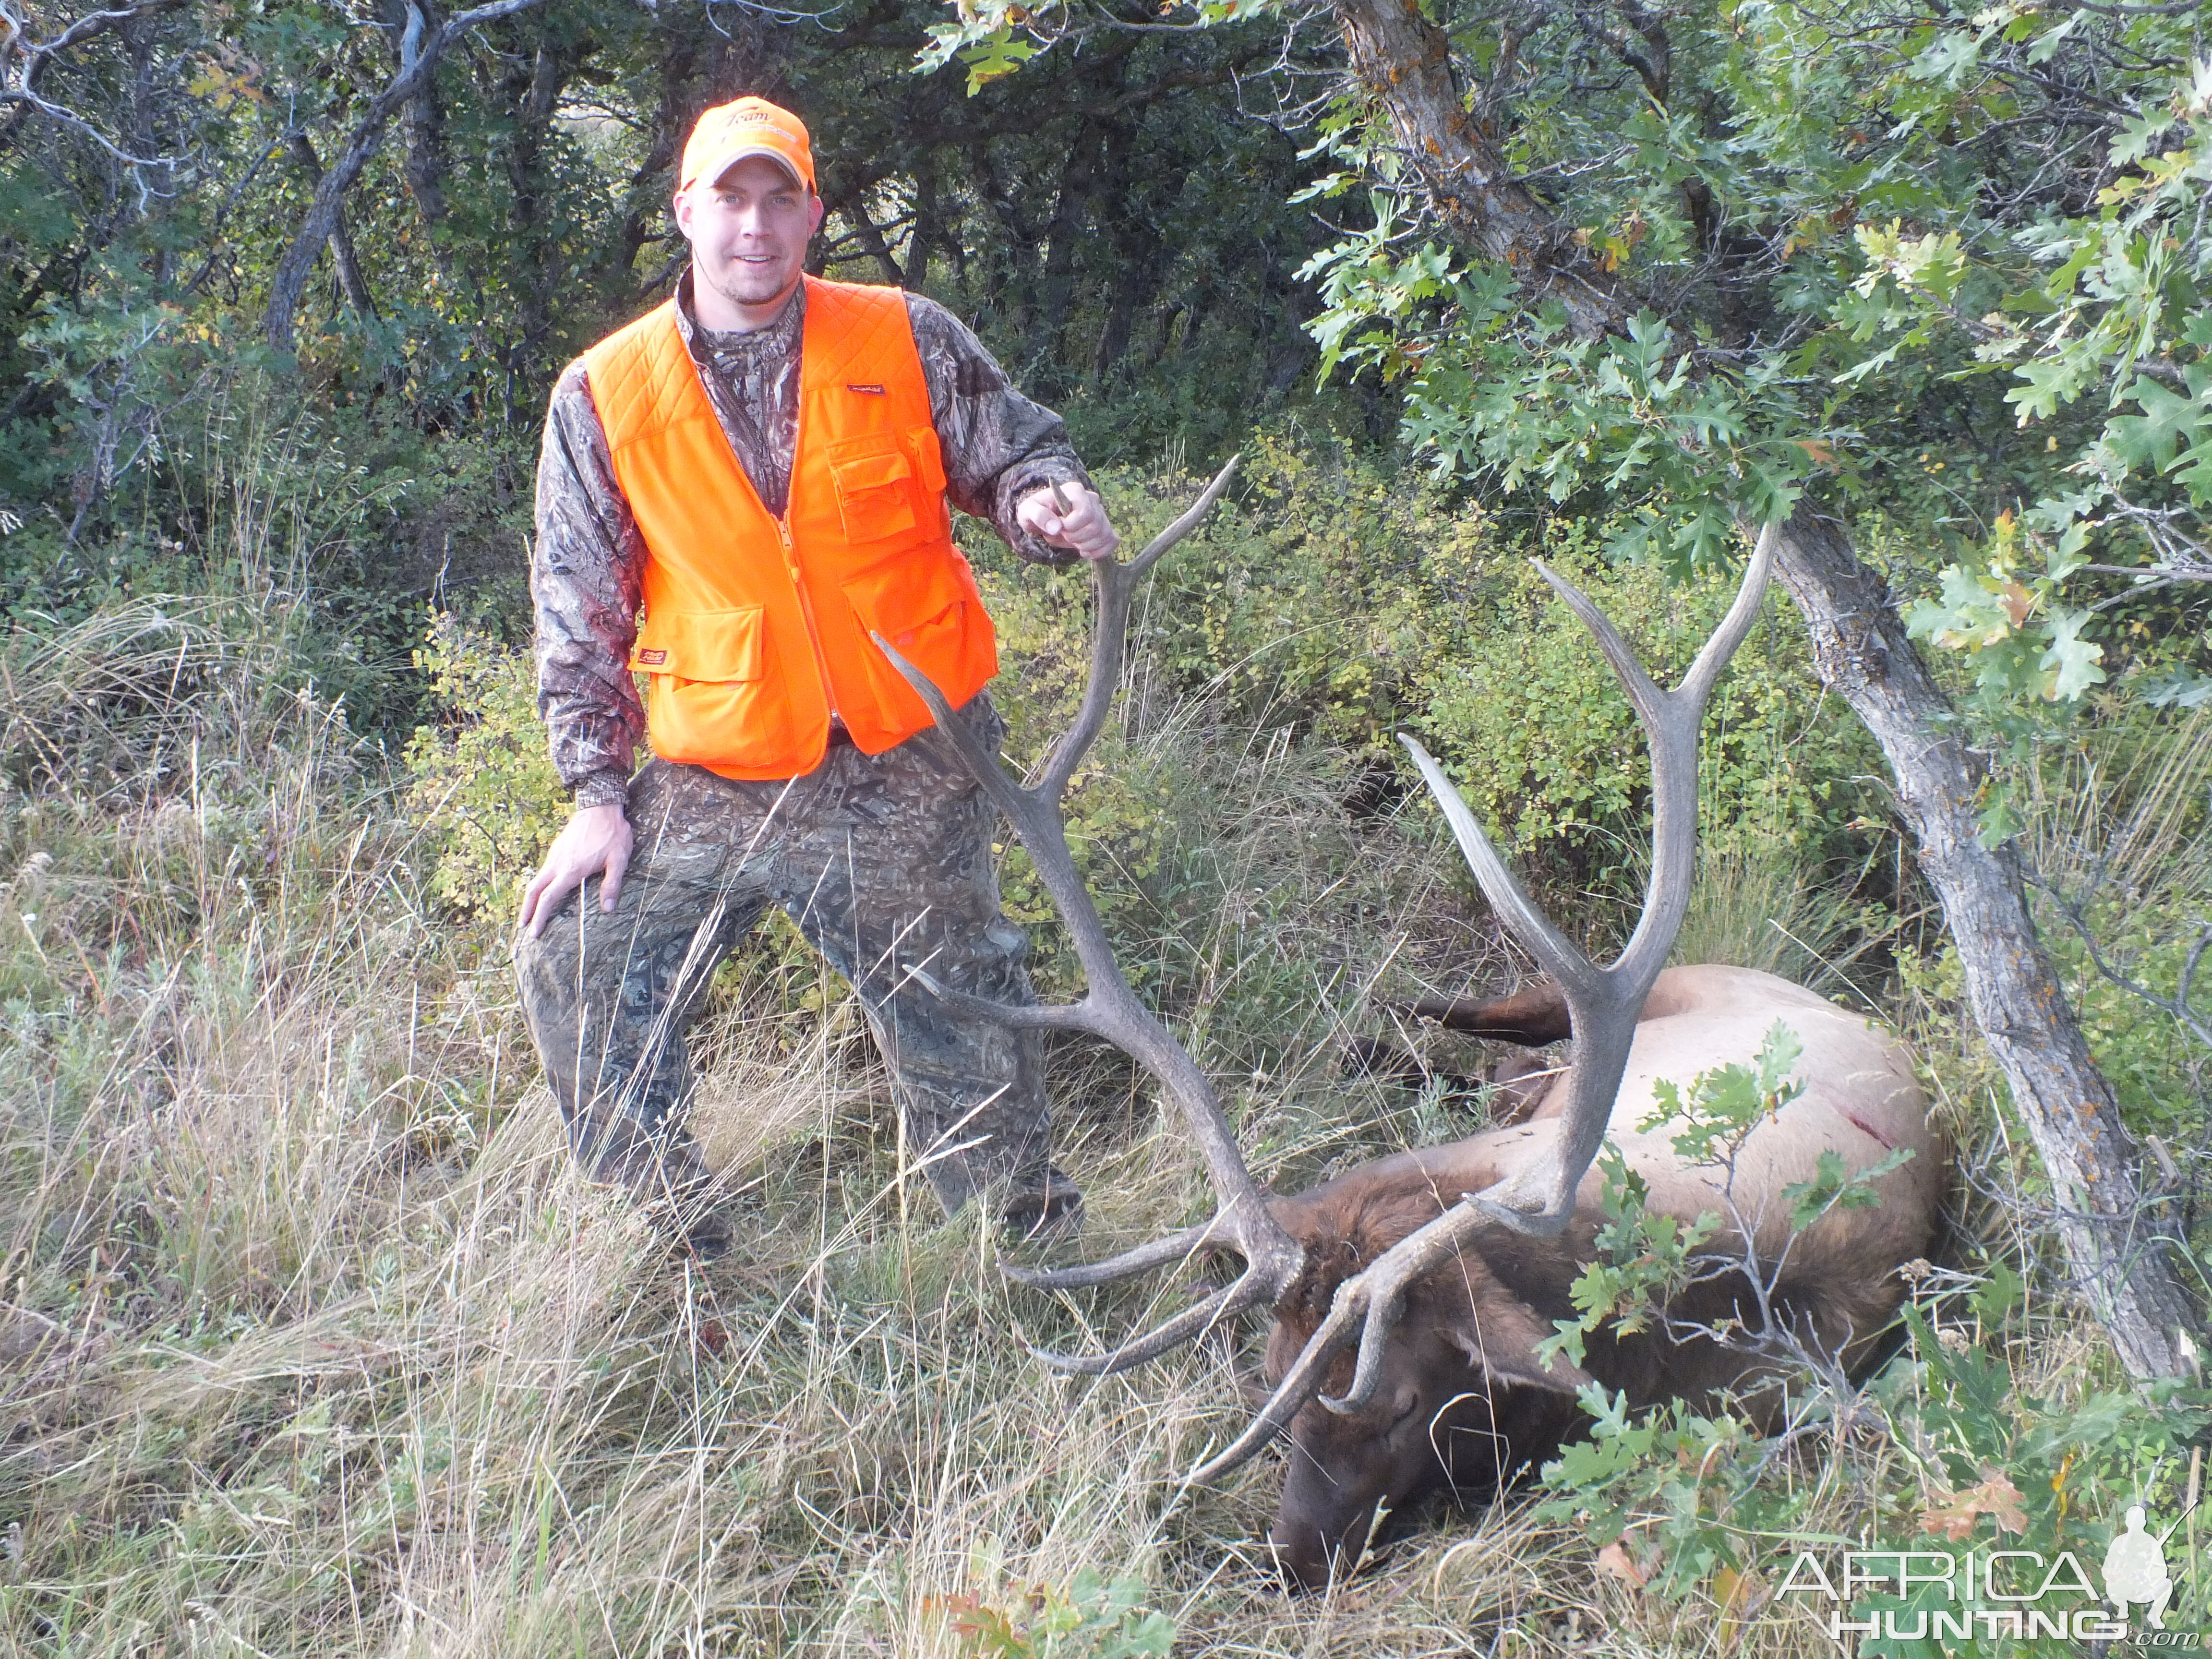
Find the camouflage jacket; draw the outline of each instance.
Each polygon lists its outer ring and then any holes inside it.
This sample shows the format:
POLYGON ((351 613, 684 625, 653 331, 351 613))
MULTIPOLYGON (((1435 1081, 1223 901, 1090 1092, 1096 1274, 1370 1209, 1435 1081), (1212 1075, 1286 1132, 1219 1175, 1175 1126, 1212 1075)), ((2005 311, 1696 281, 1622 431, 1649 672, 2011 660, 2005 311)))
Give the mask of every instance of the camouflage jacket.
MULTIPOLYGON (((580 360, 564 370, 551 397, 538 470, 531 585, 535 610, 538 698, 556 769, 580 806, 623 799, 646 719, 628 663, 635 635, 647 549, 614 476, 608 444, 580 360)), ((1089 482, 1057 415, 1021 395, 971 331, 936 301, 909 293, 905 299, 942 449, 951 504, 987 521, 1024 558, 1060 564, 1075 556, 1018 529, 1013 511, 1024 495, 1052 482, 1089 482)), ((774 324, 747 334, 712 334, 694 321, 688 272, 678 287, 678 321, 732 449, 771 513, 784 511, 795 452, 803 289, 774 324)))

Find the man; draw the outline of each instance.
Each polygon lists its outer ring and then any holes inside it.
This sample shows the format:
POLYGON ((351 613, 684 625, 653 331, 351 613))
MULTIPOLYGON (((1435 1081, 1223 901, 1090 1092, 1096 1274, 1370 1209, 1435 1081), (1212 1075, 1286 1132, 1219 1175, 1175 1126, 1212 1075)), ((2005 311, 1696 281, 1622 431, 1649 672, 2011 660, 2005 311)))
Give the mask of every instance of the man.
POLYGON ((683 1123, 690 1082, 683 1036, 713 969, 776 902, 854 987, 893 1075, 909 1151, 951 1212, 980 1194, 1019 1232, 1076 1225, 1082 1195, 1048 1161, 1049 1118, 1036 1037, 949 1012, 911 971, 989 999, 1030 1002, 1024 935, 1000 915, 989 851, 994 815, 921 703, 869 638, 877 631, 940 684, 968 726, 995 748, 1003 729, 982 688, 997 669, 992 625, 951 533, 946 497, 1036 560, 1111 557, 1119 541, 1055 415, 1021 397, 964 325, 919 295, 804 277, 805 248, 823 218, 806 129, 793 114, 754 97, 702 114, 685 147, 673 212, 692 258, 673 300, 593 347, 564 373, 553 395, 540 465, 533 575, 540 709, 576 808, 524 894, 517 956, 525 1013, 580 1162, 597 1178, 625 1185, 704 1255, 726 1247, 727 1225, 704 1201, 709 1177, 683 1123), (656 757, 632 778, 633 745, 645 732, 656 757), (650 679, 641 708, 631 671, 650 679))

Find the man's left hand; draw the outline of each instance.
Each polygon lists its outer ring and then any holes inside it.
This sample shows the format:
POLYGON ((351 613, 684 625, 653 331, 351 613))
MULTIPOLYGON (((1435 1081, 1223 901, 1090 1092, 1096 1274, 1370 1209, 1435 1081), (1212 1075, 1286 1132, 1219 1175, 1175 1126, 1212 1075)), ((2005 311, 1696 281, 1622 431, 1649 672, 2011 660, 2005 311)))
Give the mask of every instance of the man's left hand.
POLYGON ((1056 487, 1068 505, 1064 513, 1055 505, 1051 487, 1032 492, 1021 499, 1016 508, 1016 522, 1048 543, 1075 550, 1087 560, 1109 559, 1120 547, 1120 538, 1108 518, 1103 503, 1094 492, 1084 485, 1069 483, 1056 487))

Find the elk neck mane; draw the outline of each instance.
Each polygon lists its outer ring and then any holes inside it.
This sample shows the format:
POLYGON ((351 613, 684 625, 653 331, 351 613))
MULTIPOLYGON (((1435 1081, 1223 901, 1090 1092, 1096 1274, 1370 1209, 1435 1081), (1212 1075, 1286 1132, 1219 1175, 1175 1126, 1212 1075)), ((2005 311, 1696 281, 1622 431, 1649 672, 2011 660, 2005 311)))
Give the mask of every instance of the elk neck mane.
POLYGON ((1278 1208, 1285 1225, 1305 1247, 1304 1266, 1273 1309, 1276 1319, 1304 1333, 1310 1333, 1325 1318, 1339 1285, 1365 1270, 1375 1260, 1441 1214, 1447 1205, 1442 1194, 1429 1182, 1376 1179, 1379 1169, 1370 1167, 1328 1183, 1278 1208))

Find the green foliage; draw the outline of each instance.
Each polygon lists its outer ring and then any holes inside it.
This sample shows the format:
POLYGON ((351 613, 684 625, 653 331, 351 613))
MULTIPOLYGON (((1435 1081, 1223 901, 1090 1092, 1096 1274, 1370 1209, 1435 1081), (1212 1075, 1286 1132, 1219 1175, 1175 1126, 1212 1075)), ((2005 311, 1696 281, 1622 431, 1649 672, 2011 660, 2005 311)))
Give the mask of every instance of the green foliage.
MULTIPOLYGON (((1945 1542, 2099 1557, 2127 1504, 2147 1503, 2170 1518, 2181 1514, 2190 1446, 2212 1421, 2212 1392, 2168 1382, 2153 1385, 2147 1395, 2089 1389, 2070 1397, 2027 1391, 2004 1361, 1908 1307, 1911 1356, 1884 1371, 1854 1407, 1877 1419, 1905 1478, 1862 1494, 1863 1531, 1848 1545, 1804 1525, 1822 1496, 1823 1479, 1779 1456, 1744 1417, 1728 1411, 1703 1416, 1679 1402, 1639 1416, 1598 1384, 1583 1391, 1590 1437, 1544 1467, 1542 1516, 1585 1530, 1593 1544, 1623 1546, 1626 1562, 1653 1595, 1679 1601, 1702 1589, 1729 1613, 1771 1592, 1800 1548, 1934 1548, 1945 1542)), ((1908 1598, 1860 1589, 1845 1616, 1860 1620, 1884 1608, 1956 1607, 1932 1587, 1908 1598)), ((1798 1401, 1790 1414, 1800 1437, 1843 1431, 1823 1400, 1798 1401)), ((1885 1641, 1862 1641, 1862 1651, 1905 1654, 1938 1650, 1885 1641)), ((2004 1309, 2001 1284, 1982 1297, 1994 1327, 2004 1309)))
MULTIPOLYGON (((1584 878, 1610 877, 1624 890, 1637 878, 1648 834, 1649 762, 1632 711, 1585 630, 1526 562, 1498 551, 1458 595, 1437 595, 1431 614, 1458 627, 1433 632, 1415 686, 1415 725, 1438 746, 1468 804, 1510 850, 1563 860, 1584 878)), ((1741 648, 1711 701, 1700 744, 1702 842, 1709 857, 1756 851, 1819 861, 1851 848, 1850 826, 1879 811, 1857 782, 1878 764, 1863 730, 1806 691, 1815 678, 1802 633, 1779 625, 1756 629, 1741 648)), ((1679 677, 1733 599, 1733 585, 1717 575, 1673 589, 1650 567, 1609 568, 1595 555, 1589 529, 1560 524, 1540 547, 1547 562, 1584 590, 1634 643, 1662 684, 1679 677)))
POLYGON ((1674 1217, 1650 1215, 1644 1207, 1649 1187, 1610 1142, 1601 1149, 1597 1164, 1604 1177, 1600 1204, 1601 1221, 1592 1240, 1595 1255, 1574 1281, 1569 1295, 1580 1317, 1554 1322, 1556 1334, 1536 1345, 1539 1361, 1547 1364, 1553 1354, 1564 1354, 1578 1366, 1585 1362, 1587 1336, 1606 1330, 1635 1335, 1659 1326, 1666 1303, 1689 1284, 1696 1268, 1693 1253, 1719 1229, 1720 1217, 1707 1212, 1686 1226, 1674 1217))
POLYGON ((534 675, 529 654, 508 649, 488 634, 442 612, 434 617, 416 656, 443 718, 440 725, 418 727, 406 750, 410 803, 432 860, 428 890, 459 917, 496 921, 514 913, 520 889, 569 812, 567 794, 551 763, 536 709, 534 675))
POLYGON ((1168 1659, 1176 1640, 1176 1626, 1164 1614, 1146 1608, 1149 1589, 1140 1579, 1107 1579, 1093 1568, 1079 1569, 1064 1587, 1039 1585, 1012 1607, 990 1606, 978 1595, 949 1598, 938 1604, 960 1640, 959 1652, 974 1659, 1168 1659))
POLYGON ((1696 1076, 1686 1100, 1675 1083, 1662 1079, 1653 1085, 1656 1109, 1637 1125, 1645 1133, 1680 1125, 1670 1141, 1674 1153, 1693 1166, 1730 1167, 1747 1136, 1804 1092, 1805 1084, 1793 1076, 1802 1053, 1802 1041, 1785 1022, 1778 1020, 1765 1036, 1751 1066, 1732 1062, 1696 1076))
MULTIPOLYGON (((2050 1559, 2069 1548, 2093 1563, 2120 1526, 2124 1508, 2138 1503, 2172 1520, 2183 1516, 2192 1446, 2212 1424, 2212 1392, 2172 1380, 2149 1384, 2143 1392, 2087 1389, 2071 1398, 2027 1391, 2004 1361, 1950 1331, 1935 1331, 1918 1309, 1904 1311, 1916 1364, 1892 1367, 1873 1391, 1889 1420, 1898 1449, 1917 1477, 1922 1495, 1917 1528, 1954 1541, 2035 1551, 2050 1559)), ((1936 1605, 1936 1589, 1926 1586, 1908 1597, 1881 1591, 1855 1599, 1853 1616, 1936 1605)), ((1866 1653, 1903 1656, 1933 1651, 1929 1644, 1884 1640, 1863 1642, 1866 1653)), ((2181 1623, 2204 1616, 2202 1587, 2191 1585, 2197 1604, 2175 1609, 2181 1623)), ((2008 1643, 1974 1644, 1974 1651, 2008 1651, 2008 1643)))
POLYGON ((1761 1437, 1742 1419, 1727 1413, 1705 1417, 1678 1402, 1632 1417, 1626 1393, 1613 1395, 1592 1382, 1578 1396, 1590 1419, 1588 1439, 1573 1443, 1540 1471, 1547 1498, 1537 1506, 1540 1517, 1575 1528, 1595 1547, 1632 1541, 1631 1562, 1647 1589, 1662 1598, 1679 1601, 1707 1586, 1725 1606, 1735 1583, 1747 1580, 1761 1564, 1768 1541, 1791 1534, 1809 1506, 1810 1492, 1772 1479, 1761 1437))
POLYGON ((2023 696, 2071 702, 2107 678, 2099 665, 2102 647, 2080 636, 2087 615, 2078 611, 2053 613, 2053 602, 2064 583, 2087 560, 2080 547, 2087 534, 2078 525, 2051 548, 2043 571, 2021 570, 2021 527, 2009 511, 1997 517, 1987 564, 1978 573, 1954 565, 1942 572, 1941 599, 1923 600, 1907 611, 1907 627, 1915 636, 1929 638, 1941 649, 1966 653, 1974 659, 1979 688, 2002 703, 2023 696))
MULTIPOLYGON (((2071 707, 2111 673, 2115 623, 2154 615, 2202 634, 2201 600, 2164 590, 2209 570, 2201 510, 2212 501, 2212 311, 2203 301, 2212 264, 2203 208, 2212 80, 2198 62, 2189 9, 2058 16, 2031 7, 1876 6, 1844 22, 1791 0, 1701 4, 1625 19, 1613 36, 1471 0, 1433 14, 1510 176, 1540 179, 1541 206, 1462 203, 1434 172, 1405 166, 1394 92, 1346 90, 1322 115, 1314 151, 1337 165, 1304 194, 1338 201, 1352 222, 1301 273, 1319 284, 1321 368, 1389 387, 1402 401, 1402 432, 1442 476, 1609 516, 1614 553, 1652 556, 1679 578, 1730 559, 1741 526, 1786 514, 1808 488, 1926 526, 1911 558, 1946 589, 1923 631, 1942 648, 1972 651, 1985 713, 2019 720, 2023 700, 2071 707), (2039 538, 2022 610, 2011 548, 1972 553, 2011 516, 2039 538), (1604 295, 1606 326, 1571 326, 1564 296, 1604 295), (2062 88, 2046 69, 2055 59, 2081 69, 2062 88)), ((968 33, 1069 27, 1070 12, 963 9, 968 33)), ((2196 675, 2130 685, 2154 695, 2203 695, 2196 675)), ((1171 8, 1194 28, 1215 21, 1212 7, 1171 8)))
MULTIPOLYGON (((1546 854, 1585 873, 1631 866, 1644 838, 1648 765, 1632 712, 1588 635, 1528 562, 1534 553, 1592 594, 1664 679, 1682 672, 1734 595, 1723 577, 1672 590, 1653 570, 1609 566, 1595 551, 1603 533, 1565 520, 1522 529, 1408 474, 1394 475, 1343 450, 1268 435, 1258 440, 1241 496, 1155 578, 1155 600, 1140 618, 1146 644, 1180 690, 1214 702, 1226 720, 1371 750, 1397 763, 1393 732, 1411 726, 1443 754, 1468 801, 1515 853, 1546 854)), ((1796 629, 1756 629, 1715 696, 1701 754, 1708 848, 1784 846, 1814 857, 1838 849, 1845 825, 1869 806, 1850 781, 1875 763, 1865 734, 1805 700, 1813 667, 1796 629)), ((1132 507, 1140 522, 1159 507, 1132 507)))
MULTIPOLYGON (((931 291, 974 322, 1036 393, 1080 410, 1098 451, 1149 453, 1172 437, 1215 446, 1255 408, 1282 405, 1312 356, 1283 287, 1318 234, 1286 198, 1304 176, 1289 139, 1238 114, 1232 70, 1264 47, 1267 25, 1234 39, 1139 42, 1135 51, 1070 62, 1054 88, 994 75, 1030 51, 1015 40, 976 68, 976 103, 948 106, 939 86, 896 73, 941 8, 930 0, 895 4, 870 29, 774 28, 733 64, 717 16, 545 0, 459 36, 402 113, 362 125, 396 70, 397 25, 312 0, 68 23, 67 8, 47 21, 73 43, 43 64, 52 98, 13 125, 0 183, 0 514, 52 522, 73 545, 122 533, 149 508, 172 523, 191 500, 197 416, 229 376, 265 369, 328 422, 336 449, 376 471, 412 447, 421 483, 487 457, 526 477, 549 390, 577 350, 665 295, 680 267, 666 211, 675 159, 696 110, 744 85, 784 98, 810 120, 830 221, 817 250, 829 274, 931 291), (345 275, 324 248, 279 351, 266 339, 276 275, 326 167, 381 131, 342 209, 345 275), (1099 116, 1112 109, 1113 162, 1098 166, 1099 116), (1069 190, 1040 211, 1039 183, 1066 177, 1069 190)), ((470 518, 485 504, 459 481, 410 515, 470 518)), ((457 580, 484 556, 477 534, 447 547, 457 580)))
MULTIPOLYGON (((1516 528, 1422 479, 1302 434, 1272 432, 1255 440, 1240 490, 1158 570, 1137 609, 1130 697, 1070 793, 1069 841, 1112 929, 1144 933, 1176 879, 1164 851, 1180 837, 1170 803, 1185 784, 1159 744, 1167 715, 1202 708, 1210 725, 1354 753, 1385 777, 1401 774, 1396 731, 1415 729, 1445 757, 1467 798, 1510 849, 1560 878, 1626 893, 1638 883, 1648 834, 1648 760, 1632 712, 1589 636, 1527 562, 1534 551, 1585 587, 1638 645, 1662 680, 1680 674, 1733 597, 1724 577, 1671 591, 1654 569, 1605 565, 1589 532, 1565 521, 1516 528)), ((1863 730, 1803 694, 1812 673, 1802 634, 1778 626, 1754 630, 1716 694, 1701 754, 1708 857, 1752 854, 1814 866, 1850 852, 1881 809, 1858 782, 1875 765, 1863 730)), ((1088 577, 1024 566, 980 532, 967 541, 1000 632, 1003 670, 993 692, 1008 717, 1014 758, 1028 766, 1071 720, 1087 666, 1088 577)), ((1198 483, 1179 474, 1107 474, 1109 503, 1133 544, 1186 505, 1198 483)), ((1046 981, 1067 989, 1073 968, 1055 949, 1048 903, 1015 848, 1001 872, 1010 912, 1041 932, 1046 981)), ((1158 969, 1142 957, 1129 964, 1141 979, 1158 969)))

